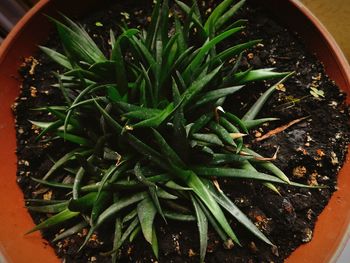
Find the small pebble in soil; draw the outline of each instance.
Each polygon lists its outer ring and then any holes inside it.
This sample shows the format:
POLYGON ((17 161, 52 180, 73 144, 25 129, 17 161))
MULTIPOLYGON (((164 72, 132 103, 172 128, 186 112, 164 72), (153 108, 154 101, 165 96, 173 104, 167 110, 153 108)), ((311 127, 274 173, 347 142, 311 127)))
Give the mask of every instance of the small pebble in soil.
POLYGON ((310 174, 308 180, 307 179, 307 184, 311 186, 317 186, 318 184, 317 177, 319 176, 317 172, 315 170, 314 172, 310 174))
POLYGON ((310 228, 305 228, 302 232, 302 240, 305 244, 306 243, 310 242, 312 238, 313 232, 310 228))
POLYGON ((307 171, 306 167, 304 166, 298 166, 294 168, 293 167, 293 171, 292 173, 294 177, 299 179, 304 177, 306 175, 307 171))
POLYGON ((251 241, 248 246, 249 246, 250 251, 255 254, 256 253, 258 252, 258 249, 255 243, 256 242, 251 241))

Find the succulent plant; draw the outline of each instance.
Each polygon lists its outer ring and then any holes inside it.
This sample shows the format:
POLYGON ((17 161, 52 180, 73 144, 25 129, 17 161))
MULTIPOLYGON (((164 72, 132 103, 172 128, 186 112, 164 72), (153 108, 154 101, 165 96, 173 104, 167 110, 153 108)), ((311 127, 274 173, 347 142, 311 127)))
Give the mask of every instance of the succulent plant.
POLYGON ((157 0, 147 31, 123 26, 120 35, 110 32, 110 53, 107 57, 83 28, 63 15, 63 22, 50 18, 56 26, 65 54, 46 47, 41 47, 42 51, 64 68, 63 73, 56 75, 59 82, 53 86, 60 89, 65 100, 61 105, 44 107, 37 109, 55 116, 55 122, 30 121, 42 130, 37 139, 61 140, 75 145, 74 149, 62 156, 41 179, 33 178, 37 183, 67 191, 67 200, 59 202, 52 200, 43 206, 34 205, 27 207, 33 211, 54 214, 29 232, 41 230, 77 217, 81 218, 81 222, 57 235, 55 241, 76 233, 85 227, 89 227, 84 246, 94 232, 102 225, 108 223, 115 233, 111 256, 116 260, 118 250, 125 241, 141 232, 147 242, 151 244, 154 254, 158 256, 157 232, 154 219, 158 216, 170 225, 172 220, 195 221, 198 227, 200 248, 200 262, 204 261, 206 252, 209 226, 213 227, 224 242, 231 241, 240 246, 239 239, 231 228, 223 209, 258 238, 270 245, 273 244, 225 194, 220 188, 220 178, 258 180, 274 191, 278 191, 274 184, 287 184, 299 187, 303 185, 289 181, 288 177, 268 159, 261 156, 245 146, 243 138, 251 129, 276 118, 257 118, 259 112, 278 84, 282 83, 291 73, 277 73, 271 69, 264 69, 239 71, 242 52, 258 44, 261 40, 255 40, 220 49, 220 44, 244 29, 244 20, 232 21, 232 17, 245 1, 225 0, 216 7, 206 19, 202 16, 195 0, 191 6, 176 0, 177 10, 171 17, 167 0, 157 0), (279 79, 278 83, 266 90, 250 109, 239 117, 223 109, 225 100, 248 83, 268 79, 279 79), (64 170, 74 177, 74 183, 61 182, 55 176, 64 170), (271 173, 259 172, 259 168, 271 173))

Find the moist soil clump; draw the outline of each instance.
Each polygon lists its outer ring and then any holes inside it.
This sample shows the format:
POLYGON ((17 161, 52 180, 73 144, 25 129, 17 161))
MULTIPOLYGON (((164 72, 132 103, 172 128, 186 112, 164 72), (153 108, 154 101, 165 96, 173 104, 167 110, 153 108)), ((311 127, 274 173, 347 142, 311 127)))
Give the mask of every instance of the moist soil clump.
MULTIPOLYGON (((245 29, 234 39, 235 43, 255 39, 263 39, 262 43, 243 54, 240 69, 273 67, 280 71, 292 71, 296 73, 280 86, 265 106, 260 116, 280 118, 268 125, 263 125, 251 133, 246 141, 255 150, 265 156, 273 156, 278 149, 277 158, 274 163, 284 171, 292 181, 310 185, 327 185, 327 188, 315 189, 301 188, 278 185, 279 195, 257 182, 238 180, 223 180, 219 182, 223 189, 234 202, 269 238, 277 247, 271 247, 258 240, 238 223, 231 218, 231 224, 243 246, 241 247, 223 243, 212 229, 209 234, 206 262, 283 262, 286 257, 301 244, 310 242, 317 217, 327 204, 330 197, 337 187, 337 174, 344 161, 350 136, 348 107, 345 103, 345 95, 326 74, 322 65, 313 54, 308 53, 298 36, 290 32, 271 18, 262 8, 248 3, 239 13, 237 18, 245 18, 249 20, 245 29)), ((20 70, 23 77, 21 93, 14 105, 16 120, 18 165, 17 180, 23 191, 25 199, 42 198, 48 200, 63 200, 67 192, 36 185, 29 177, 41 178, 52 166, 52 160, 56 160, 71 149, 72 145, 45 137, 37 143, 35 139, 40 131, 29 120, 52 121, 52 116, 30 109, 51 105, 59 105, 63 100, 60 90, 50 86, 57 82, 52 72, 62 70, 43 54, 39 53, 34 57, 26 58, 20 70)), ((111 262, 110 256, 105 256, 104 252, 112 250, 113 230, 103 227, 89 241, 84 250, 77 252, 87 233, 87 228, 77 234, 55 243, 51 241, 60 231, 74 225, 74 219, 69 224, 43 231, 44 237, 51 243, 59 257, 68 262, 111 262)), ((198 262, 199 246, 196 223, 165 222, 158 220, 159 242, 159 262, 198 262)), ((119 20, 131 25, 147 26, 150 7, 146 8, 143 1, 139 5, 132 4, 128 7, 117 5, 81 20, 95 40, 107 54, 109 50, 108 40, 109 28, 118 31, 119 20)), ((245 111, 272 82, 250 84, 225 103, 224 107, 238 114, 245 111)), ((133 241, 123 246, 120 255, 120 262, 156 262, 151 249, 140 234, 133 241)), ((56 38, 52 35, 45 45, 59 49, 56 38)), ((37 224, 47 217, 36 213, 30 213, 37 224)), ((210 1, 200 5, 205 12, 214 4, 210 1)), ((222 47, 229 46, 231 42, 226 42, 222 47)), ((62 173, 60 177, 65 178, 66 174, 62 173)))

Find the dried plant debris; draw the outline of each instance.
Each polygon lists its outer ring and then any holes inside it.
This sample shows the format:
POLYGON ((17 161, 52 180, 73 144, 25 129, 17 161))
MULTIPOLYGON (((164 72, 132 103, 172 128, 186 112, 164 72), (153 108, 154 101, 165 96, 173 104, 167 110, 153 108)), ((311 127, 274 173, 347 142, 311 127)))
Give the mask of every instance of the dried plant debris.
POLYGON ((316 217, 323 210, 336 186, 337 173, 343 162, 349 140, 348 109, 344 101, 344 96, 325 74, 321 64, 313 57, 306 53, 297 38, 270 19, 260 8, 229 0, 225 0, 218 5, 208 1, 191 5, 179 1, 169 8, 167 1, 157 1, 152 15, 144 2, 128 3, 128 9, 117 4, 84 20, 82 27, 65 17, 54 21, 64 49, 53 35, 38 56, 27 58, 21 68, 24 80, 21 94, 14 106, 17 127, 18 181, 24 192, 27 206, 38 225, 29 232, 41 230, 65 262, 199 262, 282 262, 300 243, 310 242, 316 217), (235 12, 237 22, 231 24, 227 22, 235 12))

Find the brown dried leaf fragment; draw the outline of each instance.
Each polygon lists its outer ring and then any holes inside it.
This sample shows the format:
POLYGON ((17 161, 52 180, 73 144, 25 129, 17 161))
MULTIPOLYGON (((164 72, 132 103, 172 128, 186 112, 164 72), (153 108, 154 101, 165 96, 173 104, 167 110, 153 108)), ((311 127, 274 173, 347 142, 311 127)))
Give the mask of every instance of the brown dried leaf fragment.
POLYGON ((308 116, 306 117, 300 118, 292 121, 287 124, 270 131, 264 135, 254 140, 258 142, 269 138, 285 130, 291 126, 296 124, 310 117, 308 116))

